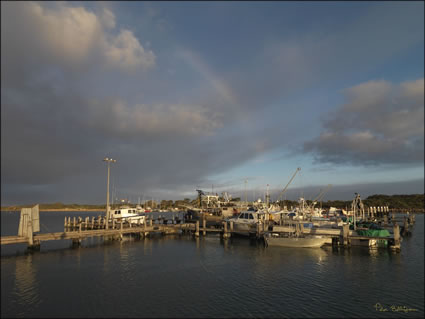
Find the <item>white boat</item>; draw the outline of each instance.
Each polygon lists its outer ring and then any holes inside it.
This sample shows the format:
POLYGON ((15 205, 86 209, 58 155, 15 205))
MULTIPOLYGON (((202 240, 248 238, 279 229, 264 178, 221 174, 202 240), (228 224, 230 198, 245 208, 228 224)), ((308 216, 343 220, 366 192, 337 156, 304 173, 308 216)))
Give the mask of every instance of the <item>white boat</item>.
POLYGON ((281 236, 278 234, 270 234, 264 237, 265 241, 268 246, 292 247, 295 248, 319 248, 324 245, 327 241, 327 237, 315 236, 297 236, 289 237, 291 236, 285 237, 281 236))
POLYGON ((256 211, 252 208, 250 208, 246 211, 242 211, 237 217, 229 218, 228 221, 233 221, 233 229, 236 234, 248 236, 250 231, 255 231, 258 222, 263 222, 265 213, 261 211, 256 211))
POLYGON ((114 219, 118 221, 125 220, 133 224, 144 224, 146 220, 146 216, 138 213, 136 208, 124 207, 123 207, 115 209, 111 209, 110 212, 111 219, 114 219))

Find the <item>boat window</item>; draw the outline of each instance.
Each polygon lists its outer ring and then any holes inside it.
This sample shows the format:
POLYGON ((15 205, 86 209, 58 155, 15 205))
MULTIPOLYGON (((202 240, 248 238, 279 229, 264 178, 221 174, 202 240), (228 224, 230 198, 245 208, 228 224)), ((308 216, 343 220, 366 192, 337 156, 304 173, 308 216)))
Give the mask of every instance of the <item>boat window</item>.
POLYGON ((254 219, 253 215, 251 214, 249 214, 249 219, 254 219))
POLYGON ((118 214, 121 214, 121 211, 119 209, 118 214))

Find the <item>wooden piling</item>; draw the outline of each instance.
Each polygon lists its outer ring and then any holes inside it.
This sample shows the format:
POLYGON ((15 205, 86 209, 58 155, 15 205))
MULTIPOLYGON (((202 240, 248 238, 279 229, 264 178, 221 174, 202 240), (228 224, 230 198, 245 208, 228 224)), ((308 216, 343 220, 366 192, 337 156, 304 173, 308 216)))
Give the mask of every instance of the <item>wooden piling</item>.
POLYGON ((227 222, 225 221, 223 221, 223 238, 225 239, 229 237, 228 229, 227 226, 227 222))
POLYGON ((204 216, 203 221, 203 236, 206 236, 206 220, 204 216))
POLYGON ((73 220, 73 227, 75 230, 76 226, 76 218, 74 215, 73 220))
POLYGON ((261 221, 258 221, 256 225, 256 237, 258 238, 260 237, 261 221))
POLYGON ((404 220, 404 224, 403 235, 407 235, 409 231, 409 226, 408 221, 405 215, 404 220))
POLYGON ((396 250, 397 251, 401 250, 400 249, 400 232, 399 225, 397 224, 395 224, 393 229, 394 241, 394 245, 389 248, 396 250))
POLYGON ((230 221, 230 229, 231 235, 233 233, 234 229, 234 222, 232 221, 230 221))
POLYGON ((196 221, 196 225, 195 236, 198 237, 199 237, 199 220, 196 221))
POLYGON ((348 224, 344 224, 343 226, 342 233, 342 241, 341 241, 345 248, 346 247, 348 246, 349 225, 348 224))

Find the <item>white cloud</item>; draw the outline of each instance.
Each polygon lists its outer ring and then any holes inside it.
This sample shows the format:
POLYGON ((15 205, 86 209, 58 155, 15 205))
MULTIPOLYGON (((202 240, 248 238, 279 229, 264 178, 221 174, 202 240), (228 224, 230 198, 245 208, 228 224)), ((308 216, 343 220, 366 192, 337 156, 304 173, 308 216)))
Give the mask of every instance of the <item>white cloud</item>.
POLYGON ((108 61, 111 65, 120 66, 131 69, 135 67, 149 68, 155 65, 155 56, 152 51, 145 51, 143 47, 140 44, 138 40, 131 31, 127 30, 122 30, 119 35, 115 37, 111 37, 110 42, 105 44, 105 55, 108 61))
POLYGON ((153 52, 145 50, 132 31, 124 29, 115 35, 116 22, 113 12, 105 8, 101 13, 96 14, 83 7, 74 7, 61 2, 49 7, 47 5, 34 2, 9 2, 2 4, 2 45, 7 46, 6 55, 3 59, 12 64, 17 55, 30 63, 34 61, 50 64, 55 63, 60 66, 74 68, 92 66, 98 63, 124 69, 149 68, 155 66, 155 56, 153 52))
POLYGON ((105 27, 106 28, 111 29, 115 28, 116 25, 115 16, 109 9, 105 8, 103 8, 102 14, 100 17, 102 23, 105 27))

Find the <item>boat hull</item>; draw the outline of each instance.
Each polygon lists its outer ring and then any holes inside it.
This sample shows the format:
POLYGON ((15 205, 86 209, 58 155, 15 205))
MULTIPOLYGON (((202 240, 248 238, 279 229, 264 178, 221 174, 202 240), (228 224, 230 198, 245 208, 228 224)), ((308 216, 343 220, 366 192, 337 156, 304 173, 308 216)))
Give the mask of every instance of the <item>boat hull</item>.
POLYGON ((265 237, 267 245, 272 246, 288 247, 299 248, 319 248, 325 244, 328 238, 315 237, 311 238, 305 237, 265 237))

